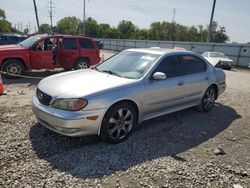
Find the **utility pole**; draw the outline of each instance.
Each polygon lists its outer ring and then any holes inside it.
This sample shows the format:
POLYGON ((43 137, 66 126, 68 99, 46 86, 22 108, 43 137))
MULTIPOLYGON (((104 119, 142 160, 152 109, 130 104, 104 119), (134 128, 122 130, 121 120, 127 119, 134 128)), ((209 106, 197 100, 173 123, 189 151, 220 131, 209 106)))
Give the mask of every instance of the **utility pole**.
POLYGON ((39 22, 38 15, 37 11, 36 2, 37 1, 33 0, 35 12, 37 24, 38 32, 39 30, 39 22))
POLYGON ((173 16, 172 23, 176 22, 175 21, 176 9, 175 7, 173 10, 173 16))
POLYGON ((207 42, 210 43, 211 39, 212 32, 213 20, 214 13, 216 2, 216 0, 214 0, 213 4, 212 11, 210 19, 209 29, 207 38, 207 42))
POLYGON ((48 4, 49 12, 50 22, 51 28, 52 30, 53 24, 53 19, 52 21, 53 15, 53 11, 54 13, 53 9, 56 8, 52 5, 54 5, 52 1, 53 0, 51 0, 48 2, 49 6, 48 4))
POLYGON ((83 0, 83 34, 86 34, 85 28, 86 30, 85 26, 86 16, 86 2, 87 1, 83 0))
POLYGON ((169 37, 169 41, 173 40, 173 38, 175 30, 175 18, 176 12, 176 8, 173 9, 173 14, 172 25, 170 35, 169 37))

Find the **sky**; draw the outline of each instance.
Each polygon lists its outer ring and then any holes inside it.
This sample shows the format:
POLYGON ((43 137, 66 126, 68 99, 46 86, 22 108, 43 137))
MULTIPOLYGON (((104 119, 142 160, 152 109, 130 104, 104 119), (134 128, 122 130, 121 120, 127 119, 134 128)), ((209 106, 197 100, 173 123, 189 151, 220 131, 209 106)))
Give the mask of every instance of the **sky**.
MULTIPOLYGON (((159 21, 164 21, 171 22, 173 18, 173 10, 176 9, 175 22, 188 26, 208 25, 210 18, 213 2, 213 0, 86 0, 86 16, 94 18, 99 23, 107 23, 113 26, 117 26, 120 20, 129 20, 131 21, 140 28, 148 28, 152 22, 159 21)), ((230 42, 246 43, 250 41, 250 0, 217 0, 215 9, 214 20, 218 21, 219 25, 226 27, 227 34, 230 36, 230 42)), ((8 20, 17 26, 18 24, 24 28, 30 25, 31 30, 33 31, 36 25, 36 20, 34 10, 33 0, 0 0, 0 8, 4 10, 8 20)), ((52 0, 54 8, 53 17, 53 25, 56 25, 57 21, 66 16, 75 16, 81 19, 83 18, 83 0, 52 0)), ((40 24, 45 23, 50 23, 48 8, 48 2, 51 0, 36 0, 40 24)))

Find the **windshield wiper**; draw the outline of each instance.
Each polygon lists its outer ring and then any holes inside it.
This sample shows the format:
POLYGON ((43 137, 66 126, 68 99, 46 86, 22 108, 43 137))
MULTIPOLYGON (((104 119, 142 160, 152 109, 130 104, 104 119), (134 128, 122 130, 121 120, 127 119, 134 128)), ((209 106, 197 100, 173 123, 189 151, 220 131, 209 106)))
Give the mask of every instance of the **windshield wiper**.
POLYGON ((109 70, 99 70, 99 71, 111 74, 111 75, 115 75, 121 77, 125 78, 124 77, 124 76, 116 72, 109 70))

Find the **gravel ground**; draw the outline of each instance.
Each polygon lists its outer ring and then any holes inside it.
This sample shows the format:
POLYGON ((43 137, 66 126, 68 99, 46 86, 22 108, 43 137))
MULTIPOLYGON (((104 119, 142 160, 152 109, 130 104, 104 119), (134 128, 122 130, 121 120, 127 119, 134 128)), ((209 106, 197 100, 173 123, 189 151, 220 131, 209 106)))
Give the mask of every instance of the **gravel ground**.
MULTIPOLYGON (((182 187, 250 187, 250 89, 250 71, 242 70, 226 71, 228 86, 226 92, 221 95, 212 111, 208 113, 201 113, 192 108, 153 119, 142 123, 133 133, 129 139, 122 143, 114 145, 103 142, 96 136, 76 138, 71 138, 59 135, 48 130, 37 123, 31 111, 31 98, 35 91, 38 80, 23 79, 13 80, 5 80, 7 95, 0 97, 0 187, 182 187)), ((34 76, 47 76, 61 71, 28 73, 34 76)))

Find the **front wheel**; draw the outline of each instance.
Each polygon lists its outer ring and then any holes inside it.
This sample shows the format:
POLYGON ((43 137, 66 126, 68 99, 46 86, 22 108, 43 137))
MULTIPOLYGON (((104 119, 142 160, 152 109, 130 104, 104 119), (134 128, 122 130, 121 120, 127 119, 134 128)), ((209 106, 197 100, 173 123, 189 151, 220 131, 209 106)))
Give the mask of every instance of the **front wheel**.
POLYGON ((134 107, 132 106, 128 103, 119 103, 119 104, 112 106, 106 113, 103 119, 101 127, 101 131, 100 136, 101 136, 103 140, 113 143, 119 143, 125 140, 129 135, 131 131, 135 126, 137 119, 136 113, 134 107))
POLYGON ((211 87, 208 88, 205 93, 199 106, 198 107, 199 110, 205 112, 209 111, 213 108, 215 101, 216 96, 216 92, 215 88, 211 86, 211 87))
POLYGON ((6 60, 3 64, 1 68, 1 72, 2 71, 7 73, 7 75, 5 75, 5 77, 10 78, 18 78, 18 76, 13 76, 16 75, 20 75, 24 73, 25 69, 24 65, 23 64, 20 60, 14 59, 8 59, 10 60, 6 60))

